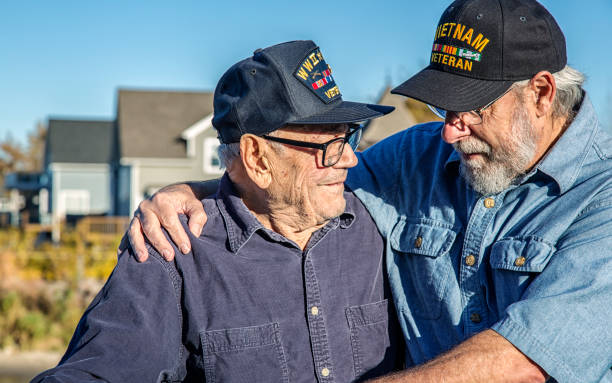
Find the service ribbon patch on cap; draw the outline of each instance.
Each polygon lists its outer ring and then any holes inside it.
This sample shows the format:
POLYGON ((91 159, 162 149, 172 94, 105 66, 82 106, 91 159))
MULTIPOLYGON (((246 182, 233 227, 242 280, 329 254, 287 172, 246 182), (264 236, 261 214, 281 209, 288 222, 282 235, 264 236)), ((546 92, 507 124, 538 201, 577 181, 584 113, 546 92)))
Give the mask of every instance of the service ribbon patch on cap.
POLYGON ((342 96, 331 74, 331 68, 326 63, 318 47, 317 48, 308 54, 298 67, 294 74, 303 84, 320 98, 323 102, 328 103, 342 96))

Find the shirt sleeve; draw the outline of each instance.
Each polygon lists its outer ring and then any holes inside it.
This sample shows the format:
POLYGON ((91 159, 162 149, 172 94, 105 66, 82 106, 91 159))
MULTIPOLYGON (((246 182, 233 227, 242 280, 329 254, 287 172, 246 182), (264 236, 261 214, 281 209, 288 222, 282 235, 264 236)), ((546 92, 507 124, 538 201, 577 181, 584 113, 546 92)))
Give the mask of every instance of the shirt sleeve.
POLYGON ((346 184, 363 203, 374 220, 380 232, 384 235, 390 228, 390 223, 395 222, 392 217, 397 216, 397 195, 401 186, 399 179, 401 175, 402 157, 404 141, 404 133, 400 132, 377 143, 363 152, 357 152, 358 164, 349 170, 346 184))
POLYGON ((155 255, 151 255, 145 263, 138 263, 130 252, 126 251, 119 258, 118 263, 103 289, 97 295, 82 317, 65 354, 58 366, 39 375, 32 382, 157 382, 176 379, 175 375, 178 368, 182 348, 181 335, 181 314, 178 296, 180 282, 173 264, 162 261, 155 255))
POLYGON ((536 277, 520 300, 508 307, 503 318, 491 328, 502 335, 559 382, 598 382, 611 376, 612 354, 612 198, 591 203, 576 219, 558 242, 556 250, 542 273, 536 277))

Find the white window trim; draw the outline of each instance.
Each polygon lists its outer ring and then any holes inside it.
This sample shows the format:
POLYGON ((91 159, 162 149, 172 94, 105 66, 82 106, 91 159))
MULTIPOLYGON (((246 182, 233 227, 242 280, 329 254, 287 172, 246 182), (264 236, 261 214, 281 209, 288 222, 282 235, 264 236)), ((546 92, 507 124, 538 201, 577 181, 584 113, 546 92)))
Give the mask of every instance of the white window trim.
POLYGON ((223 174, 224 170, 220 166, 216 166, 212 164, 213 157, 218 159, 217 150, 218 145, 219 147, 219 140, 215 137, 208 137, 203 140, 203 169, 204 173, 211 174, 223 174))

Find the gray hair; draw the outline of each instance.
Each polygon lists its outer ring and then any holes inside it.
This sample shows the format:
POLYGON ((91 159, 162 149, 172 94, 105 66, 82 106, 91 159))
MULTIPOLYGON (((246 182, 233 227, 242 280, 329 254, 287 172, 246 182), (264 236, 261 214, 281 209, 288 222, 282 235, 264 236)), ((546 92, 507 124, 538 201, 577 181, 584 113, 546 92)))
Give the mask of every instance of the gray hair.
POLYGON ((221 168, 228 168, 232 163, 235 159, 240 157, 240 143, 232 143, 226 144, 221 142, 217 149, 220 165, 221 168))
MULTIPOLYGON (((217 151, 221 168, 228 168, 232 163, 236 159, 240 157, 240 143, 239 142, 235 143, 230 143, 228 144, 222 143, 218 146, 217 151)), ((284 147, 279 143, 270 141, 269 143, 271 147, 278 152, 284 150, 284 147)), ((278 136, 277 130, 272 132, 268 133, 268 135, 273 136, 278 136)))
MULTIPOLYGON (((568 65, 566 65, 563 69, 557 72, 553 73, 557 89, 557 90, 553 104, 553 118, 564 117, 570 117, 574 108, 582 99, 582 85, 585 80, 584 74, 568 65)), ((516 82, 512 85, 516 89, 520 89, 526 86, 530 81, 529 79, 516 82)))

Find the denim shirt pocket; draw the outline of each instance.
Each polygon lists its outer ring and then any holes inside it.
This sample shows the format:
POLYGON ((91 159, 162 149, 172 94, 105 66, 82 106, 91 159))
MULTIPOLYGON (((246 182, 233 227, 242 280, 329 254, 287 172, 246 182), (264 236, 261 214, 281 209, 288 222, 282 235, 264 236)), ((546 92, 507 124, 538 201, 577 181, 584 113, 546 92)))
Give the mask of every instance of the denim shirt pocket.
POLYGON ((353 356, 354 368, 356 380, 365 379, 377 375, 376 367, 385 368, 384 363, 386 354, 390 344, 388 328, 389 324, 388 315, 388 300, 386 299, 381 301, 358 306, 346 307, 345 312, 349 327, 353 356))
POLYGON ((496 304, 500 313, 510 304, 521 299, 524 292, 534 277, 544 270, 555 250, 553 245, 538 237, 531 236, 518 238, 503 238, 492 244, 490 255, 490 264, 493 271, 492 275, 494 284, 496 304))
POLYGON ((287 364, 281 342, 278 322, 256 326, 206 331, 200 333, 203 352, 203 359, 206 383, 238 381, 269 382, 289 382, 289 376, 287 364))
POLYGON ((428 220, 409 221, 403 218, 394 226, 389 239, 391 247, 394 251, 395 261, 401 273, 402 286, 408 301, 410 311, 415 315, 423 319, 438 319, 441 314, 442 301, 449 284, 449 278, 453 273, 452 263, 448 254, 458 234, 446 223, 428 220))

